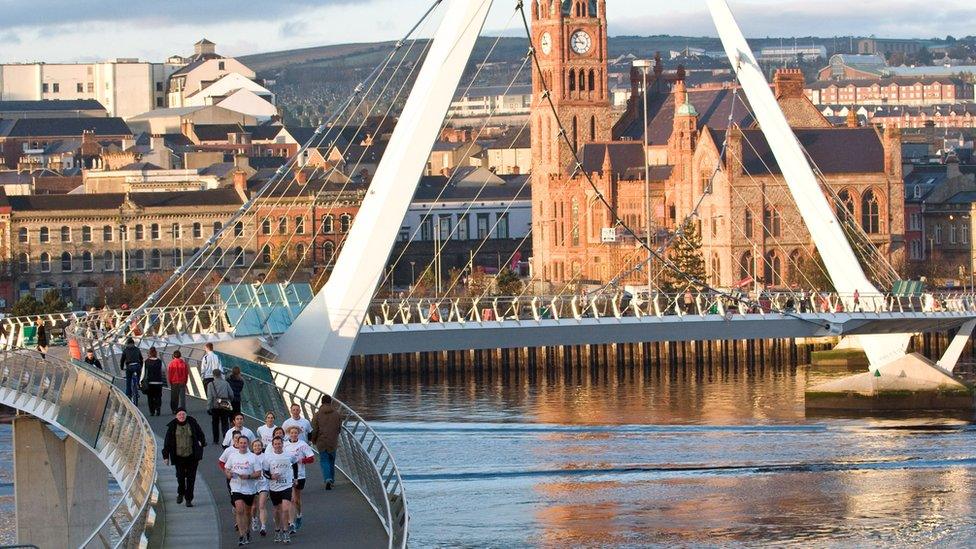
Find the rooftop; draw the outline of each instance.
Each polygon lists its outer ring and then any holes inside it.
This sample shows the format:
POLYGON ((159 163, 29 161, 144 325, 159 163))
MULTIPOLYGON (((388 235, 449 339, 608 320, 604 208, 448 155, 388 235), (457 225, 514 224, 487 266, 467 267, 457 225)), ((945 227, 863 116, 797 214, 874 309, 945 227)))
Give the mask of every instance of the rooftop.
MULTIPOLYGON (((124 204, 126 193, 99 193, 95 194, 46 195, 9 196, 5 198, 14 212, 27 212, 85 210, 117 210, 124 204)), ((238 206, 244 202, 241 197, 233 188, 222 188, 221 189, 185 192, 153 192, 129 193, 129 200, 138 207, 146 208, 190 207, 197 206, 238 206)))
POLYGON ((15 120, 11 125, 0 125, 0 138, 5 137, 79 137, 87 131, 102 136, 129 136, 133 133, 121 118, 29 118, 15 120))

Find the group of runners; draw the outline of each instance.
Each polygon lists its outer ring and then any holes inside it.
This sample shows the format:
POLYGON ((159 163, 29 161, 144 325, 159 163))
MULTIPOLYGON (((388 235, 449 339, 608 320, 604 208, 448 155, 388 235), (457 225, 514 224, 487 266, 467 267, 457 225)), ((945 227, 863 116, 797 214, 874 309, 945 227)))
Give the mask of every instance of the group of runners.
POLYGON ((302 527, 302 505, 301 496, 306 483, 306 465, 314 462, 315 454, 307 441, 313 425, 301 415, 301 407, 292 405, 291 416, 278 427, 273 412, 266 412, 264 424, 258 428, 256 434, 244 425, 244 416, 236 413, 223 441, 225 449, 217 462, 227 479, 235 517, 235 524, 239 539, 238 545, 242 546, 251 542, 251 533, 256 532, 263 537, 268 535, 267 503, 270 498, 273 510, 274 542, 288 544, 302 527))

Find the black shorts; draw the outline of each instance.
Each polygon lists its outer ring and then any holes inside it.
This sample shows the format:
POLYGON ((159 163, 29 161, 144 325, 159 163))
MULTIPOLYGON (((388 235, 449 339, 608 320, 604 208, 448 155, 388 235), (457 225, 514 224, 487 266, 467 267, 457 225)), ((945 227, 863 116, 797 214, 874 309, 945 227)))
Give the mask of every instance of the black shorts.
POLYGON ((298 479, 294 488, 300 491, 304 489, 306 483, 306 479, 298 479))
POLYGON ((270 497, 272 504, 276 507, 280 505, 282 501, 291 501, 292 497, 292 490, 290 489, 279 491, 270 491, 270 497))
POLYGON ((237 492, 231 492, 231 500, 233 504, 236 504, 236 501, 243 501, 246 506, 252 506, 255 498, 255 494, 244 494, 237 492))

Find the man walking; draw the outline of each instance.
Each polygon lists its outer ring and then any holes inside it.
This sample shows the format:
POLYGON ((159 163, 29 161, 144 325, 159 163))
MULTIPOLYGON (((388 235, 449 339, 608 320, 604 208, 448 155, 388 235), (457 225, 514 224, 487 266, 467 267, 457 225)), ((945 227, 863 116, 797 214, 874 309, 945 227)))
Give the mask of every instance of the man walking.
POLYGON ((166 463, 174 465, 178 484, 178 492, 176 503, 181 504, 185 500, 187 507, 193 507, 195 477, 198 465, 203 457, 203 449, 206 445, 204 433, 195 418, 188 416, 185 409, 181 407, 176 410, 176 418, 169 422, 164 440, 162 455, 166 463))
POLYGON ((130 336, 127 340, 122 353, 122 361, 125 374, 125 392, 127 397, 131 400, 134 405, 138 406, 140 388, 139 390, 140 376, 143 365, 143 357, 140 350, 135 345, 134 341, 130 336))
POLYGON ((201 361, 200 372, 203 379, 205 394, 210 383, 214 382, 214 372, 223 372, 220 358, 214 351, 213 344, 208 342, 205 345, 206 352, 201 361))
POLYGON ((220 445, 222 440, 222 434, 228 429, 230 419, 232 412, 232 406, 231 401, 233 393, 231 387, 223 378, 221 369, 214 372, 214 378, 207 388, 208 404, 208 411, 211 413, 213 442, 216 445, 220 445))
POLYGON ((180 350, 174 350, 172 356, 173 358, 167 367, 166 372, 171 394, 170 405, 172 413, 176 414, 178 409, 185 407, 185 403, 186 389, 189 375, 188 366, 182 358, 180 350))
POLYGON ((331 395, 323 395, 319 409, 315 413, 311 421, 311 431, 309 438, 320 453, 320 464, 326 490, 331 490, 334 484, 334 468, 339 436, 342 426, 342 420, 339 413, 333 408, 331 395))

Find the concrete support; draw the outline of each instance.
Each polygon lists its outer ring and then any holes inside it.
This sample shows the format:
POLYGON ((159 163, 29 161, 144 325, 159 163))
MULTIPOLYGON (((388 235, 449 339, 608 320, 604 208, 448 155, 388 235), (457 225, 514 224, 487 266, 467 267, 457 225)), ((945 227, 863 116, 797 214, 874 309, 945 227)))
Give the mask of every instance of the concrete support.
POLYGON ((106 469, 91 451, 70 437, 62 441, 45 423, 34 417, 16 417, 13 426, 17 543, 37 545, 41 549, 79 546, 104 519, 109 511, 108 478, 106 469))

